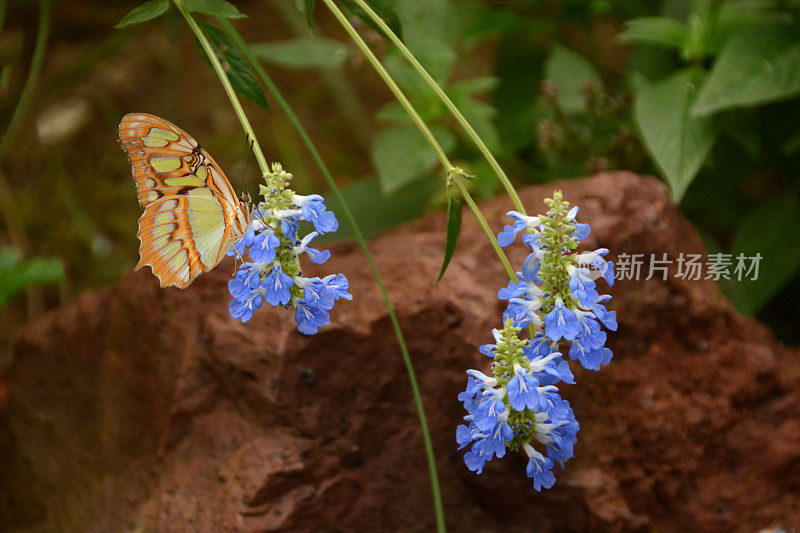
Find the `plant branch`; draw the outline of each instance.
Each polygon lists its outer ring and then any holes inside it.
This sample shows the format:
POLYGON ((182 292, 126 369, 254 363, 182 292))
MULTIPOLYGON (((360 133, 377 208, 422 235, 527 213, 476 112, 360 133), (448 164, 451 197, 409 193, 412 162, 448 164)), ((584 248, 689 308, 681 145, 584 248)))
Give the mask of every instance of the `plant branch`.
MULTIPOLYGON (((0 143, 0 163, 4 160, 6 154, 22 123, 23 118, 38 81, 44 59, 50 29, 51 13, 51 0, 41 0, 39 6, 39 21, 35 46, 32 57, 30 69, 15 109, 0 143)), ((10 185, 4 173, 0 172, 0 209, 12 243, 22 249, 23 253, 30 252, 23 222, 13 198, 10 185)))
POLYGON ((454 168, 445 152, 427 125, 415 109, 401 89, 348 20, 346 16, 336 5, 332 0, 322 0, 369 61, 420 130, 437 155, 447 174, 454 168))
MULTIPOLYGON (((460 170, 455 168, 427 125, 410 102, 406 96, 385 68, 360 36, 344 14, 332 0, 323 0, 323 1, 367 58, 428 141, 438 156, 447 174, 448 178, 460 170)), ((471 198, 461 179, 457 177, 458 186, 467 201, 467 204, 492 244, 494 249, 505 269, 510 279, 516 281, 516 276, 505 254, 497 244, 494 234, 475 203, 471 198)))
POLYGON ((197 23, 194 18, 185 8, 182 4, 181 0, 172 0, 175 6, 185 19, 200 43, 226 92, 237 116, 248 138, 252 143, 253 150, 262 175, 266 175, 270 170, 266 160, 252 128, 232 85, 213 48, 202 30, 197 23))
POLYGON ((444 104, 478 149, 497 176, 506 190, 518 211, 525 214, 525 210, 517 193, 504 171, 485 143, 441 87, 408 49, 402 41, 376 12, 370 6, 365 0, 354 0, 357 5, 366 13, 396 47, 444 104))
POLYGON ((372 274, 378 286, 388 312, 407 372, 413 395, 424 443, 431 483, 438 531, 442 532, 446 531, 440 488, 432 442, 422 399, 412 362, 395 310, 378 269, 354 217, 330 172, 308 134, 289 104, 240 35, 226 19, 218 18, 221 25, 243 52, 265 85, 294 126, 342 207, 342 212, 346 221, 350 226, 369 265, 372 274))

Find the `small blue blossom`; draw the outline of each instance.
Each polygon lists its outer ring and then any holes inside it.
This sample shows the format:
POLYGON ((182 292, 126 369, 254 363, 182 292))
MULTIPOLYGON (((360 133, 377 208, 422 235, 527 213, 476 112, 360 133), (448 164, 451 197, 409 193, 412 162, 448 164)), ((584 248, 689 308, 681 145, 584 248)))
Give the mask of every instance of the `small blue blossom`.
POLYGON ((554 465, 553 459, 546 457, 526 443, 523 448, 528 456, 529 460, 526 467, 526 475, 534 480, 534 489, 540 492, 542 488, 549 489, 555 484, 555 477, 551 470, 554 465))
POLYGON ((342 274, 336 274, 334 275, 328 275, 322 280, 326 288, 336 301, 340 299, 352 300, 353 296, 348 292, 349 288, 349 283, 346 277, 342 274))
MULTIPOLYGON (((473 409, 469 408, 475 403, 476 394, 482 389, 482 383, 478 380, 472 377, 468 377, 466 390, 458 394, 458 400, 464 403, 467 410, 471 412, 473 409)), ((474 417, 470 415, 470 419, 471 421, 474 417)))
POLYGON ((284 213, 285 218, 280 218, 281 231, 285 237, 293 246, 297 244, 298 239, 297 234, 299 227, 299 212, 295 210, 291 210, 284 213))
POLYGON ((272 270, 262 282, 262 287, 266 290, 264 298, 267 302, 274 306, 287 304, 291 298, 290 288, 294 283, 291 277, 284 273, 279 264, 274 264, 272 270))
POLYGON ((294 250, 296 254, 306 253, 310 260, 315 263, 320 264, 325 263, 330 258, 331 254, 329 250, 321 251, 310 247, 307 245, 319 235, 317 232, 311 232, 303 238, 299 244, 294 247, 294 250))
POLYGON ((252 242, 249 246, 249 253, 253 261, 261 263, 270 263, 275 259, 277 249, 281 242, 271 229, 265 229, 252 239, 252 242))
POLYGON ((515 375, 507 384, 510 406, 517 411, 521 411, 526 408, 533 409, 540 405, 540 398, 538 390, 539 384, 538 380, 518 363, 514 363, 515 375))
POLYGON ((512 225, 506 225, 503 231, 499 234, 497 239, 500 246, 505 247, 513 243, 516 238, 516 236, 519 232, 529 228, 532 229, 540 225, 540 218, 527 216, 515 211, 510 211, 506 214, 515 220, 512 225))
POLYGON ((335 232, 338 228, 338 222, 334 214, 326 209, 323 198, 318 195, 303 196, 294 194, 294 204, 301 208, 302 219, 313 223, 314 227, 320 234, 324 233, 335 232))
POLYGON ((473 414, 474 418, 474 423, 481 431, 488 431, 495 427, 498 422, 498 418, 506 409, 505 403, 502 401, 505 394, 505 389, 492 389, 484 390, 481 400, 473 414))
POLYGON ((456 437, 459 448, 457 449, 461 449, 467 446, 472 440, 472 433, 469 427, 462 424, 457 427, 457 437, 456 437))
POLYGON ((541 321, 538 312, 542 305, 541 298, 543 292, 537 283, 536 274, 539 268, 533 268, 534 261, 526 260, 525 264, 530 266, 517 273, 520 282, 509 281, 508 287, 498 290, 498 299, 510 300, 503 318, 512 318, 517 327, 526 327, 530 324, 541 325, 541 321))
POLYGON ((583 223, 574 223, 575 230, 572 236, 578 240, 583 240, 590 236, 591 230, 589 224, 583 223))
POLYGON ((478 474, 482 473, 483 468, 487 460, 487 458, 483 450, 482 443, 481 441, 476 441, 469 452, 464 455, 464 460, 467 467, 478 474))
POLYGON ((244 255, 248 247, 251 246, 256 234, 256 227, 261 225, 259 221, 254 220, 246 229, 243 235, 231 247, 227 252, 226 255, 230 257, 233 256, 240 258, 244 255))
POLYGON ((332 294, 327 290, 325 285, 321 279, 317 277, 313 278, 306 278, 298 276, 294 281, 296 286, 300 287, 304 290, 303 305, 308 306, 318 307, 328 311, 333 308, 335 300, 332 294))
POLYGON ((607 261, 603 257, 609 253, 608 249, 602 248, 591 252, 582 253, 577 255, 575 261, 576 265, 585 269, 590 268, 601 273, 603 278, 605 279, 609 286, 613 286, 614 280, 614 266, 613 262, 607 261))
POLYGON ((501 458, 505 456, 506 450, 506 442, 511 440, 514 436, 513 431, 507 421, 507 415, 504 411, 498 418, 496 424, 488 435, 482 439, 481 443, 484 453, 488 460, 495 456, 501 458))
POLYGON ((302 333, 309 335, 316 334, 319 328, 328 324, 330 317, 328 311, 324 308, 307 303, 304 298, 296 303, 295 319, 298 326, 298 330, 302 333))
POLYGON ((541 385, 552 385, 561 381, 570 384, 575 384, 574 377, 568 363, 564 361, 560 352, 553 352, 543 356, 536 353, 531 345, 524 352, 529 361, 529 367, 532 372, 541 385))
POLYGON ((554 341, 565 340, 572 340, 577 336, 580 330, 580 324, 575 311, 566 307, 562 300, 558 299, 553 310, 544 317, 545 331, 546 336, 554 341))
POLYGON ((588 278, 580 272, 576 270, 570 279, 569 286, 573 296, 578 300, 581 306, 586 307, 592 307, 599 299, 600 295, 596 289, 596 285, 594 281, 588 278))

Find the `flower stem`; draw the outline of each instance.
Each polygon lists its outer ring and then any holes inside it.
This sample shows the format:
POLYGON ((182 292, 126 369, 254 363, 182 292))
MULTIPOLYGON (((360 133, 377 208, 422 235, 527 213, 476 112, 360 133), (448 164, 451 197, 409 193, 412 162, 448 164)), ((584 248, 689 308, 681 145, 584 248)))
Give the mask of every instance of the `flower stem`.
POLYGON ((344 13, 340 10, 332 0, 322 0, 363 53, 420 130, 439 158, 447 174, 454 168, 449 159, 441 146, 432 133, 430 129, 391 76, 351 24, 344 13))
POLYGON ((409 352, 396 313, 381 276, 358 225, 341 192, 310 137, 287 101, 242 38, 226 18, 218 18, 219 22, 244 54, 297 131, 341 206, 343 215, 350 227, 368 263, 373 276, 378 286, 390 317, 410 382, 422 434, 429 471, 438 532, 446 532, 444 513, 434 453, 421 394, 409 352))
POLYGON ((514 281, 519 281, 507 257, 498 243, 491 229, 470 194, 463 182, 463 178, 456 176, 455 182, 466 203, 475 216, 484 233, 488 235, 489 239, 509 278, 514 281))
MULTIPOLYGON (((452 174, 455 168, 427 125, 410 102, 406 96, 385 68, 350 23, 345 15, 332 0, 322 0, 326 5, 370 62, 425 137, 438 156, 448 176, 452 174)), ((474 215, 492 244, 510 279, 516 280, 516 276, 506 256, 497 243, 494 234, 477 206, 470 196, 461 179, 457 178, 458 186, 474 215)))
POLYGON ((184 7, 181 0, 173 0, 174 5, 183 16, 192 30, 204 50, 227 94, 237 116, 248 138, 252 143, 252 148, 263 176, 270 172, 267 162, 247 117, 225 71, 222 66, 215 51, 202 30, 193 17, 184 7))
POLYGON ((498 162, 484 142, 460 111, 444 91, 399 38, 385 22, 370 6, 365 0, 353 0, 386 35, 444 104, 478 149, 497 176, 506 190, 518 211, 525 214, 523 205, 514 187, 498 162))
MULTIPOLYGON (((50 29, 51 13, 51 0, 41 0, 39 6, 39 20, 36 41, 29 71, 16 106, 0 143, 0 161, 3 160, 22 123, 23 118, 38 81, 44 59, 50 29)), ((0 210, 11 240, 14 245, 22 249, 23 253, 28 253, 30 245, 25 234, 24 225, 16 204, 13 199, 10 185, 4 174, 0 171, 0 210)), ((3 18, 5 17, 6 3, 2 2, 3 18)))

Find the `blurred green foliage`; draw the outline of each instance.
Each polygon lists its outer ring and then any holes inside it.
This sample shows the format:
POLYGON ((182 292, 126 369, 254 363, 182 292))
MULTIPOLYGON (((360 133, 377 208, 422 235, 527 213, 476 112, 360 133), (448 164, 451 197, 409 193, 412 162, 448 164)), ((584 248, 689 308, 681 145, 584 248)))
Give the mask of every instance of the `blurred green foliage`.
MULTIPOLYGON (((800 199, 800 39, 799 2, 792 0, 370 0, 457 105, 519 186, 581 176, 603 170, 624 169, 659 175, 712 250, 763 255, 759 280, 721 284, 739 310, 766 320, 786 340, 798 343, 796 299, 800 296, 800 199)), ((0 161, 18 197, 21 215, 31 235, 41 236, 31 252, 63 255, 76 288, 113 281, 135 263, 135 198, 123 155, 109 149, 120 115, 137 110, 154 112, 186 126, 221 161, 243 160, 241 135, 231 121, 214 120, 230 129, 210 127, 197 117, 218 116, 225 98, 210 86, 197 99, 180 90, 207 82, 197 50, 178 52, 183 33, 167 0, 155 0, 139 6, 132 0, 124 7, 109 6, 93 18, 57 17, 62 44, 76 38, 65 25, 98 25, 91 43, 82 42, 73 58, 53 62, 41 95, 46 104, 86 92, 83 81, 113 68, 133 70, 136 82, 144 79, 138 57, 150 53, 145 85, 128 84, 126 94, 111 89, 87 91, 96 115, 92 136, 81 140, 80 147, 92 153, 92 179, 74 140, 33 152, 30 136, 16 142, 24 148, 0 161), (52 229, 35 217, 42 208, 67 214, 70 224, 52 229), (37 189, 51 184, 57 194, 36 208, 37 189), (40 186, 25 180, 29 172, 42 176, 40 186), (99 212, 98 205, 125 206, 99 212), (118 21, 123 30, 109 31, 118 21)), ((321 6, 310 0, 237 1, 235 8, 220 0, 184 0, 194 11, 233 17, 261 61, 287 90, 340 182, 364 232, 371 235, 447 203, 445 178, 426 142, 321 6)), ((343 2, 359 29, 428 123, 454 163, 477 177, 471 184, 478 198, 499 194, 496 178, 435 96, 352 2, 343 2)), ((10 117, 36 32, 31 3, 12 3, 9 13, 24 12, 19 21, 8 18, 0 37, 0 119, 10 117)), ((320 184, 296 138, 279 114, 252 106, 252 120, 269 154, 293 170, 300 193, 319 192, 320 184)), ((238 91, 264 107, 262 90, 222 35, 206 25, 238 91)), ((228 176, 237 180, 236 168, 227 167, 228 176)))
POLYGON ((30 286, 61 281, 64 277, 64 270, 61 260, 57 258, 34 257, 23 261, 19 252, 12 248, 0 248, 0 307, 4 306, 11 297, 30 286))

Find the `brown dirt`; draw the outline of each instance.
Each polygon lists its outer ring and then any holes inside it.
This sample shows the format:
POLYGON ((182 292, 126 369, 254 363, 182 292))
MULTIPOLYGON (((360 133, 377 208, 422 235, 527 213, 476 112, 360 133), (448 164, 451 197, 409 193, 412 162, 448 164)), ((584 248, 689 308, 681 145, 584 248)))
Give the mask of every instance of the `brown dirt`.
MULTIPOLYGON (((26 531, 430 531, 433 514, 420 434, 404 369, 388 319, 364 260, 353 244, 333 245, 334 261, 312 272, 346 272, 356 300, 337 304, 331 325, 312 338, 296 333, 290 312, 262 309, 247 326, 228 318, 226 282, 233 268, 229 262, 197 280, 189 290, 161 289, 148 272, 132 273, 117 285, 86 294, 75 303, 51 313, 27 329, 15 346, 15 363, 2 388, 4 430, 0 434, 4 471, 0 481, 0 522, 26 531)), ((457 254, 444 281, 434 287, 443 241, 444 216, 435 214, 370 242, 396 307, 417 369, 433 435, 449 528, 453 531, 659 530, 748 531, 779 526, 789 530, 800 526, 800 372, 798 353, 780 346, 765 327, 739 316, 711 281, 620 281, 612 290, 621 328, 609 337, 615 359, 599 373, 575 369, 578 385, 563 388, 582 426, 575 454, 551 490, 536 494, 524 473, 525 459, 514 455, 489 463, 480 477, 467 470, 455 445, 455 430, 463 411, 455 397, 465 384, 465 369, 486 364, 476 346, 489 341, 502 309, 495 295, 505 279, 484 236, 467 214, 457 254)), ((703 253, 699 237, 671 204, 661 183, 624 172, 557 184, 594 229, 586 247, 604 246, 618 253, 703 253)), ((522 199, 531 212, 540 210, 552 186, 524 189, 522 199)), ((484 204, 486 217, 499 223, 508 203, 500 200, 484 204)), ((511 261, 518 265, 525 251, 517 247, 511 261)))

